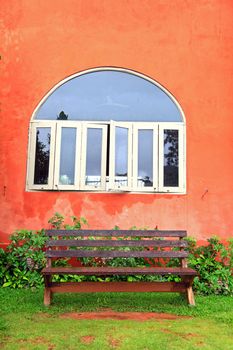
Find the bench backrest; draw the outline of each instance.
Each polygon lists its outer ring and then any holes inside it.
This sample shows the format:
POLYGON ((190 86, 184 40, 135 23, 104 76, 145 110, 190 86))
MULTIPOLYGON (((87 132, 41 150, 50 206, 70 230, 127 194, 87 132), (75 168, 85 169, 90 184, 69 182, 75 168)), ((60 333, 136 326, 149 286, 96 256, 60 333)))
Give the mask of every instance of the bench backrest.
POLYGON ((158 230, 46 230, 45 232, 48 237, 46 245, 46 256, 48 259, 48 266, 51 266, 51 259, 54 258, 118 258, 161 258, 165 259, 176 258, 180 259, 180 262, 183 267, 187 266, 186 261, 188 254, 184 249, 187 245, 187 241, 182 239, 187 236, 187 231, 180 231, 168 230, 164 231, 158 230))

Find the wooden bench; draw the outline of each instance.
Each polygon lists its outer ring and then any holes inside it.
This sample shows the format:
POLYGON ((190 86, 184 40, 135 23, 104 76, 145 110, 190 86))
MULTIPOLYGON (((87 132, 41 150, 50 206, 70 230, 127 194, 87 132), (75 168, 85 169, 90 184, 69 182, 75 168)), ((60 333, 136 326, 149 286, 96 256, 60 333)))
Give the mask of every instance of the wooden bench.
POLYGON ((47 239, 46 250, 47 265, 42 271, 45 283, 44 300, 44 305, 50 305, 53 293, 70 292, 78 292, 82 293, 97 292, 173 292, 186 293, 189 305, 195 305, 192 283, 194 278, 198 273, 194 270, 187 267, 187 262, 188 252, 184 250, 188 243, 182 238, 187 236, 186 231, 135 230, 46 230, 47 239), (132 282, 119 281, 107 282, 64 282, 56 283, 52 281, 52 275, 63 275, 67 274, 87 276, 132 276, 139 275, 180 276, 180 282, 169 282, 165 281, 153 282, 146 281, 132 282), (84 266, 76 267, 72 266, 66 267, 53 267, 53 260, 63 258, 91 258, 95 261, 102 261, 102 266, 84 266), (161 266, 156 266, 154 264, 147 266, 116 267, 108 266, 107 261, 111 261, 116 258, 142 258, 148 261, 159 262, 161 266), (179 267, 164 267, 165 260, 178 258, 179 267))

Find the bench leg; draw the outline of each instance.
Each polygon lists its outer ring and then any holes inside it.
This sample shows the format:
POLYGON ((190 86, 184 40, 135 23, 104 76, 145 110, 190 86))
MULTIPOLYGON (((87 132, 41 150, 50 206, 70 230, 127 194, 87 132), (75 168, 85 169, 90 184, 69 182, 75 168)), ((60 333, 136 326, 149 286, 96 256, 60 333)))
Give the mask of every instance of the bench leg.
POLYGON ((45 287, 44 292, 44 304, 45 306, 49 306, 51 303, 52 295, 52 291, 51 293, 50 289, 45 287))
POLYGON ((44 292, 44 304, 45 306, 49 306, 51 304, 52 298, 52 293, 50 287, 51 277, 49 276, 44 276, 45 287, 44 292))
POLYGON ((189 305, 191 306, 195 306, 195 300, 193 291, 192 286, 193 281, 193 277, 189 278, 190 277, 182 277, 182 283, 183 281, 186 285, 186 292, 185 292, 187 299, 189 305))
POLYGON ((188 302, 190 306, 195 306, 195 302, 193 290, 191 285, 187 287, 187 296, 188 302))

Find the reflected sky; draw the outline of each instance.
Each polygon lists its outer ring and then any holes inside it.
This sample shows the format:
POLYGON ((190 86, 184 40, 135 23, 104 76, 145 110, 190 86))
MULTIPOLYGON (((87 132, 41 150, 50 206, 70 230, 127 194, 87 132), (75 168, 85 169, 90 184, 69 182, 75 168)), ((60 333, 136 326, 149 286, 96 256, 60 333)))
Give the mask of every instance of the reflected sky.
POLYGON ((115 176, 127 176, 128 170, 128 129, 126 128, 116 127, 115 142, 115 176))
POLYGON ((153 178, 153 130, 139 130, 138 133, 138 178, 142 178, 146 182, 146 186, 153 186, 153 182, 152 184, 153 178))
POLYGON ((175 104, 165 92, 155 85, 148 81, 138 76, 129 73, 109 70, 110 71, 99 71, 87 73, 72 79, 68 81, 59 87, 50 95, 37 112, 36 119, 44 120, 56 120, 61 110, 68 114, 68 120, 85 120, 89 121, 93 120, 106 121, 110 120, 123 121, 165 121, 183 121, 180 112, 175 104))
POLYGON ((76 129, 74 128, 62 128, 61 139, 60 163, 60 170, 59 183, 62 184, 74 184, 75 162, 75 156, 79 156, 75 154, 76 146, 76 129))
POLYGON ((102 129, 94 128, 88 128, 87 133, 87 143, 86 164, 86 185, 91 185, 96 186, 100 185, 101 169, 102 147, 102 129), (98 181, 93 183, 90 181, 92 181, 91 177, 94 178, 95 176, 95 181, 98 181))

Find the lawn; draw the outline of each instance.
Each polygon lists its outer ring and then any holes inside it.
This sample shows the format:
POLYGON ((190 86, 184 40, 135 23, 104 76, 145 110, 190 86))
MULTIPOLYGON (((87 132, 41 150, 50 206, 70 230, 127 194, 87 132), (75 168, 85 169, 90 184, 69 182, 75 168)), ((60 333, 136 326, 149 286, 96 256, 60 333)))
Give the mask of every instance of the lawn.
POLYGON ((53 304, 49 308, 43 307, 43 290, 14 290, 7 288, 0 288, 0 349, 20 349, 24 350, 31 349, 61 350, 86 349, 149 350, 181 350, 201 349, 206 350, 233 350, 233 298, 224 296, 196 296, 196 307, 188 307, 182 296, 177 294, 159 293, 148 293, 142 294, 138 293, 80 294, 55 295, 53 304), (174 320, 162 319, 156 319, 144 321, 108 319, 96 320, 81 320, 70 318, 62 318, 61 315, 65 313, 76 313, 102 310, 107 309, 119 311, 168 313, 183 316, 174 320))

